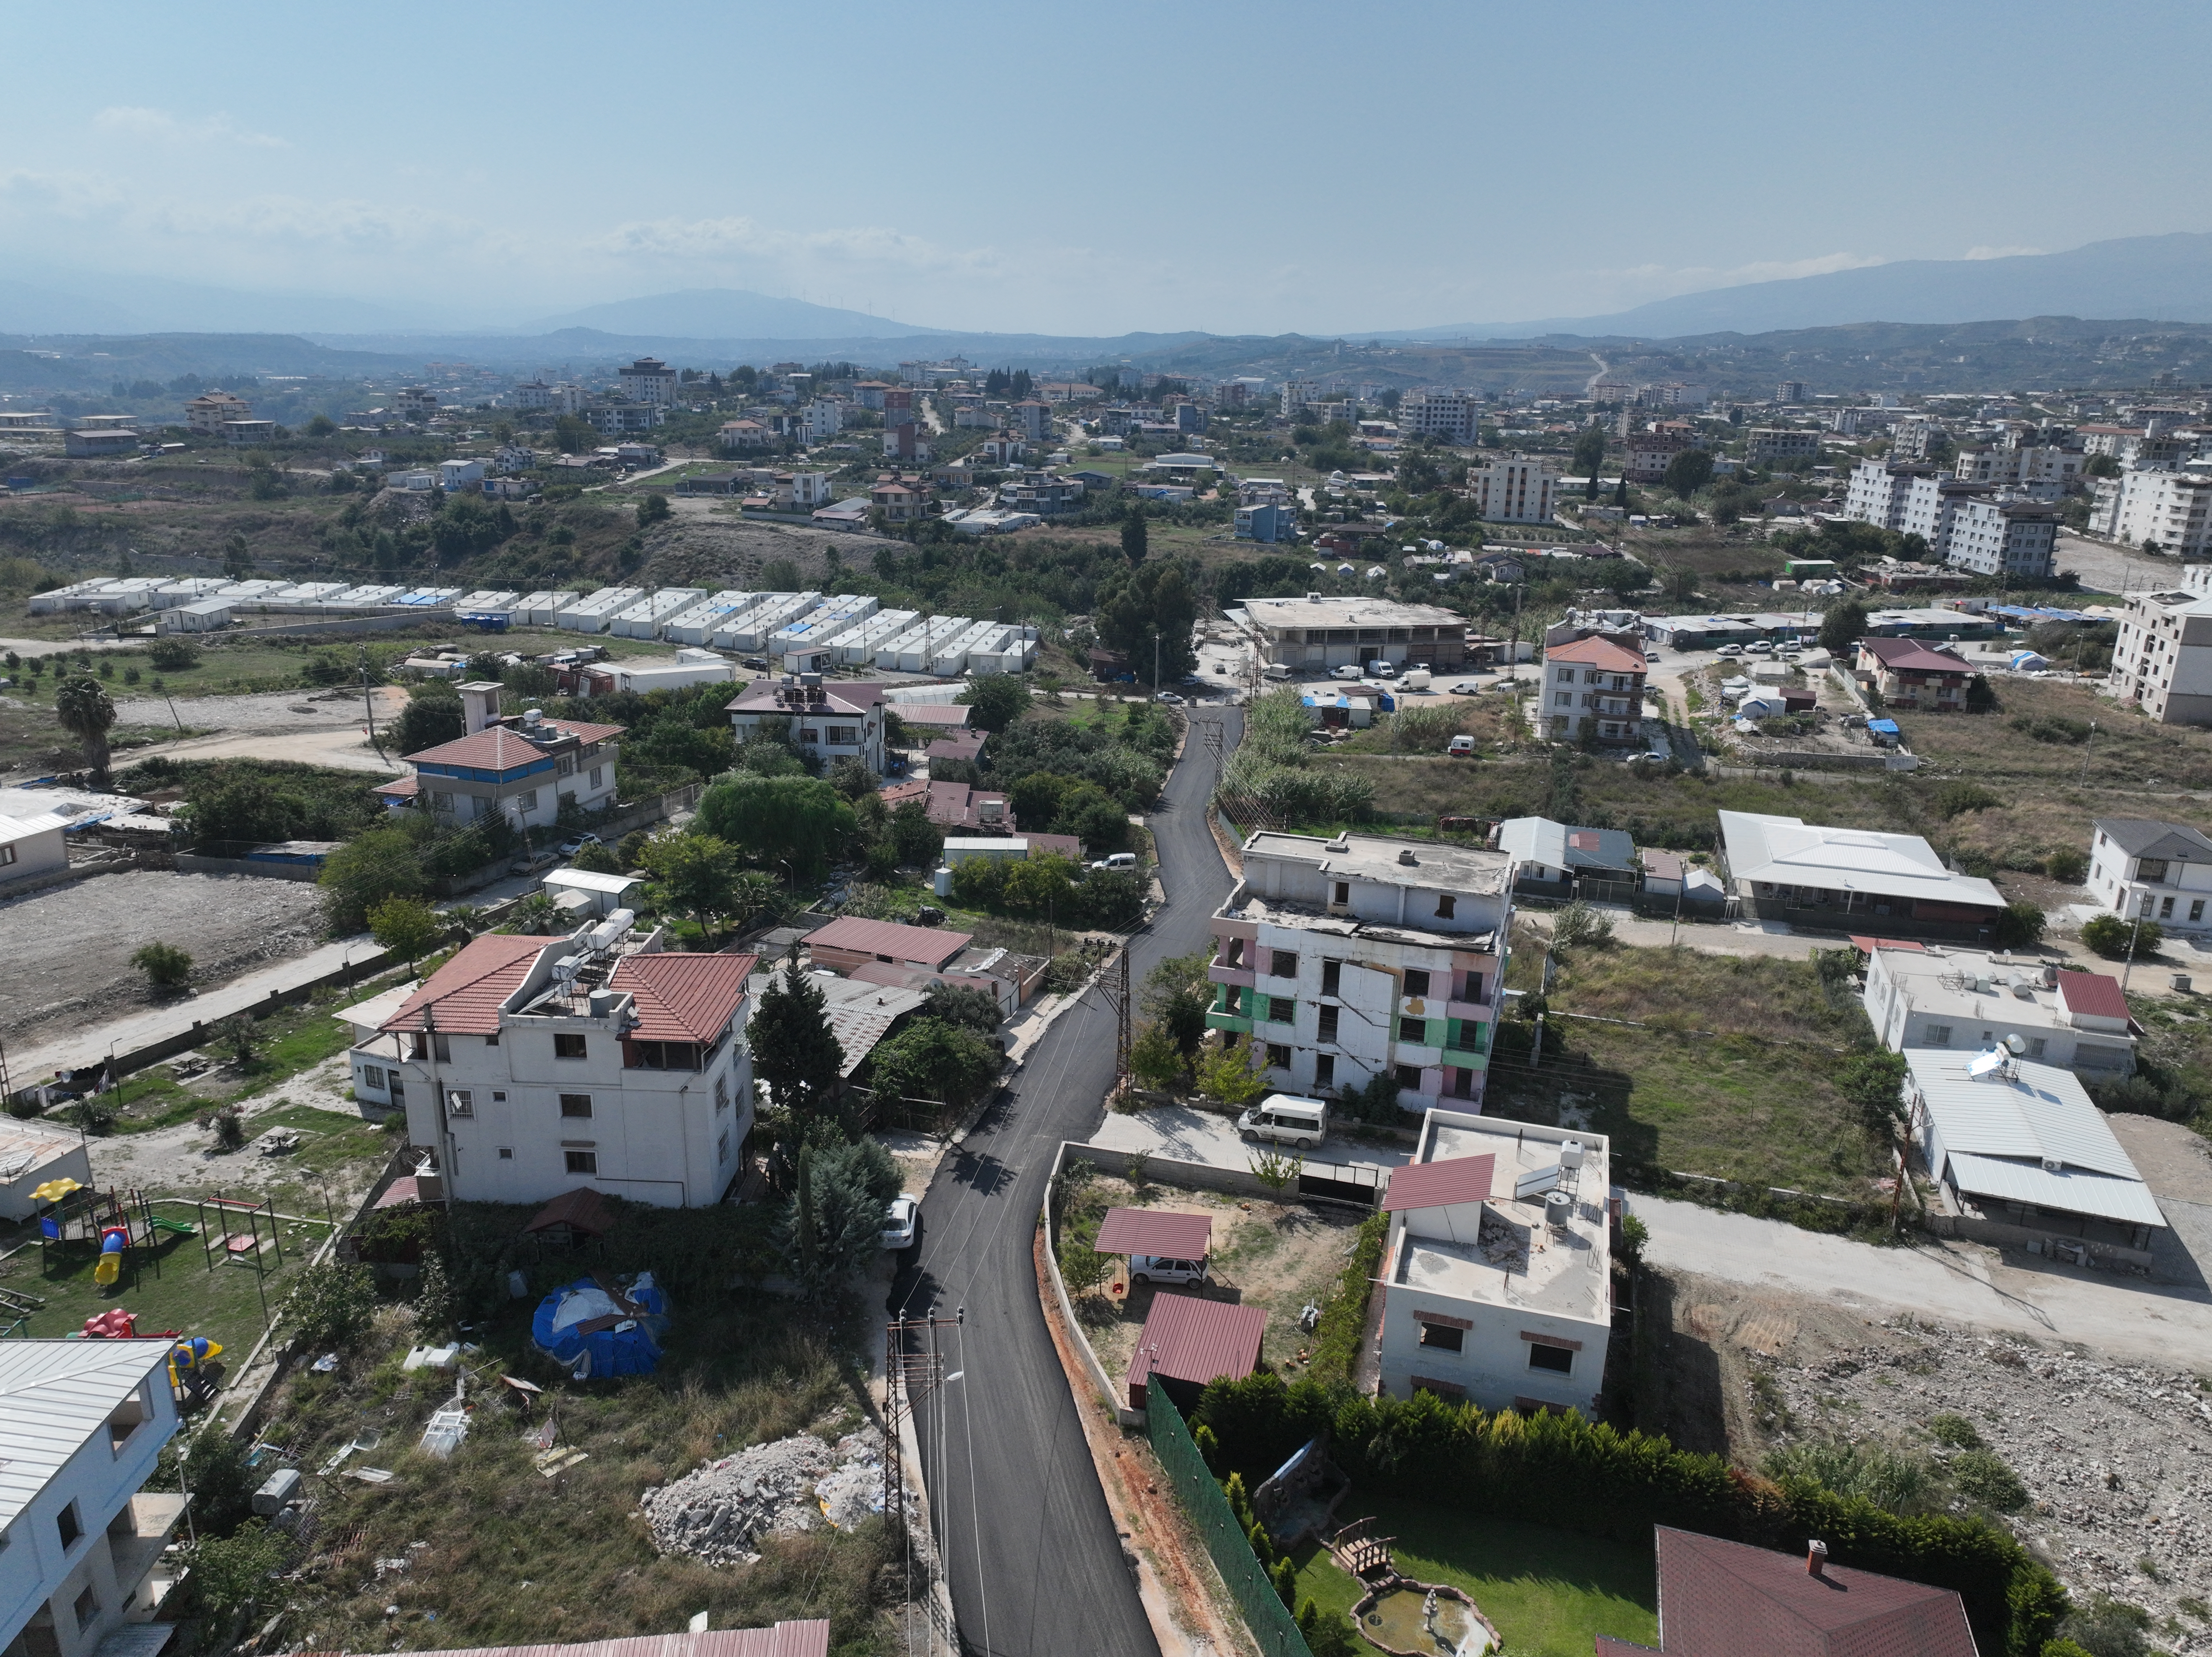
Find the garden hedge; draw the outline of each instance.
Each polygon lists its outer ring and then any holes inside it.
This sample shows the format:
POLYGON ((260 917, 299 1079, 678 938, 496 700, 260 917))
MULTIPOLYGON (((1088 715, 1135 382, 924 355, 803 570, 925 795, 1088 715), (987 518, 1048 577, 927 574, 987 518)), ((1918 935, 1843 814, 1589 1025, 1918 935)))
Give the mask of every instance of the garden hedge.
POLYGON ((2068 1608, 2063 1587, 2007 1533, 1978 1518, 1947 1515, 1900 1516, 1801 1478, 1773 1483, 1732 1467, 1721 1457, 1680 1451, 1663 1437, 1590 1423, 1576 1415, 1494 1413, 1423 1393, 1408 1400, 1360 1396, 1347 1386, 1284 1381, 1267 1374, 1209 1385, 1192 1421, 1208 1429, 1218 1445, 1217 1474, 1240 1473, 1253 1489, 1310 1438, 1326 1433, 1334 1460, 1364 1488, 1455 1506, 1479 1500, 1485 1511, 1649 1546, 1653 1526, 1664 1525, 1802 1554, 1810 1538, 1826 1541, 1833 1562, 1956 1590, 1961 1594, 1980 1650, 2005 1657, 2036 1657, 2068 1608))

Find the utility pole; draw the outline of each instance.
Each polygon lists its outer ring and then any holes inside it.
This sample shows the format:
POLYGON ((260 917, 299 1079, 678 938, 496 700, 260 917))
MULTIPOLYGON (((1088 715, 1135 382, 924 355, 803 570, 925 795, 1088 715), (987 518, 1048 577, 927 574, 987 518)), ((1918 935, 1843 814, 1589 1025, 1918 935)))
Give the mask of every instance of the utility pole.
POLYGON ((368 733, 380 762, 387 762, 376 732, 373 699, 366 659, 365 646, 358 648, 358 660, 368 733))
POLYGON ((1126 944, 1121 949, 1110 988, 1102 977, 1102 986, 1116 1017, 1115 1080, 1109 1097, 1118 1098, 1125 1095, 1131 1083, 1130 1065, 1132 1041, 1132 1004, 1128 950, 1126 944))

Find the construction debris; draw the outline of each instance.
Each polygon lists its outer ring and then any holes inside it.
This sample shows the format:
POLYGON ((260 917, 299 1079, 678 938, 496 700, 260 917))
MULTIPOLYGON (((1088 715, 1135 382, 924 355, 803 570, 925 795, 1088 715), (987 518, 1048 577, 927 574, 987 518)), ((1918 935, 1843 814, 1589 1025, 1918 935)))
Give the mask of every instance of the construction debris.
POLYGON ((883 1441, 879 1430, 869 1425, 830 1444, 807 1433, 749 1448, 736 1455, 708 1461, 685 1478, 645 1492, 640 1508, 662 1554, 685 1554, 720 1565, 752 1563, 759 1556, 754 1545, 762 1536, 799 1533, 828 1525, 848 1529, 884 1508, 883 1441))

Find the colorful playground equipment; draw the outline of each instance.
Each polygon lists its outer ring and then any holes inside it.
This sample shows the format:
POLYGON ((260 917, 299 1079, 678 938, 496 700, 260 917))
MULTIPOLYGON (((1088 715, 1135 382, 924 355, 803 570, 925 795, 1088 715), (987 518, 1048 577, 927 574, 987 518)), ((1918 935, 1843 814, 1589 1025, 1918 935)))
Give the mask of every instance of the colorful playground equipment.
POLYGON ((100 1232, 100 1254, 94 1271, 94 1282, 103 1287, 112 1286, 118 1278, 125 1254, 131 1241, 129 1226, 103 1226, 100 1232))
POLYGON ((532 1317, 532 1340, 538 1350, 557 1363, 569 1366, 572 1378, 578 1380, 653 1373, 660 1354, 659 1340, 668 1326, 669 1302, 648 1272, 625 1279, 585 1278, 545 1296, 532 1317))

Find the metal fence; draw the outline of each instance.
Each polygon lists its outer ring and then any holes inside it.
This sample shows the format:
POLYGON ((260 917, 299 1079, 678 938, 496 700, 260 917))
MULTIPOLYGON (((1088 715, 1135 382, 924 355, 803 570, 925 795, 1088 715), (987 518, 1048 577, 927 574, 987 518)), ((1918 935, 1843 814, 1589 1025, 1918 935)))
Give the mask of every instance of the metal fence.
POLYGON ((1146 1416, 1151 1442, 1187 1516, 1201 1536, 1263 1657, 1312 1657, 1291 1612, 1285 1608, 1236 1520, 1225 1496, 1198 1451, 1178 1409, 1162 1386, 1149 1387, 1146 1416))

